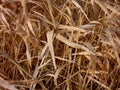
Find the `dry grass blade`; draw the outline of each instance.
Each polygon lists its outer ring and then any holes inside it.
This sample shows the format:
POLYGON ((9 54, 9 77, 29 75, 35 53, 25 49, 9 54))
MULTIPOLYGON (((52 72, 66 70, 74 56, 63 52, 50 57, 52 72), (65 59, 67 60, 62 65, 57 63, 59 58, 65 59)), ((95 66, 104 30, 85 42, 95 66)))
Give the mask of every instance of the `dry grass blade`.
POLYGON ((49 60, 43 64, 37 67, 39 68, 36 69, 40 69, 46 66, 47 64, 48 66, 48 64, 51 60, 52 59, 49 60))
POLYGON ((72 61, 59 57, 55 56, 55 58, 60 60, 65 61, 70 63, 74 63, 76 62, 72 61))
POLYGON ((6 8, 5 7, 4 12, 10 16, 10 17, 15 16, 13 17, 17 17, 17 14, 15 12, 8 8, 6 8))
POLYGON ((87 24, 85 25, 79 26, 79 28, 86 29, 90 29, 96 26, 94 25, 87 24))
POLYGON ((60 25, 59 24, 58 29, 66 29, 71 31, 75 31, 86 32, 88 30, 84 30, 84 29, 72 26, 64 25, 60 25))
POLYGON ((31 54, 30 54, 28 46, 27 45, 26 51, 27 59, 30 66, 31 66, 32 58, 31 59, 31 54))
POLYGON ((107 15, 109 14, 109 12, 107 8, 103 2, 99 0, 94 0, 94 2, 100 6, 107 15))
POLYGON ((31 54, 29 48, 29 44, 27 42, 27 38, 24 38, 24 40, 26 47, 26 54, 29 65, 31 66, 32 59, 31 54))
POLYGON ((31 74, 30 74, 24 69, 22 69, 24 68, 20 66, 16 61, 12 59, 9 55, 2 51, 0 51, 0 54, 11 62, 16 66, 22 71, 27 74, 27 75, 33 79, 34 79, 31 74))
POLYGON ((109 14, 106 19, 109 20, 115 17, 117 15, 113 12, 109 14))
POLYGON ((120 67, 120 59, 119 54, 117 50, 117 48, 115 44, 114 40, 110 31, 108 30, 106 30, 106 33, 109 35, 107 35, 110 42, 113 48, 114 54, 116 57, 117 61, 120 67))
POLYGON ((94 5, 94 0, 91 0, 91 3, 93 7, 94 5))
POLYGON ((52 57, 54 68, 57 69, 56 64, 54 51, 53 44, 53 34, 54 36, 53 32, 55 32, 53 30, 47 33, 47 39, 50 52, 52 57))
POLYGON ((57 39, 70 46, 74 48, 79 48, 86 51, 87 52, 91 54, 95 54, 92 52, 87 48, 82 45, 75 43, 69 40, 62 36, 63 35, 58 34, 56 37, 57 39))
POLYGON ((5 23, 8 28, 9 28, 9 24, 6 19, 3 13, 1 11, 0 13, 0 17, 4 23, 5 23))
POLYGON ((98 21, 90 21, 91 24, 102 24, 98 21))
POLYGON ((89 76, 87 77, 90 78, 90 79, 98 84, 108 90, 112 90, 107 86, 103 84, 103 83, 96 80, 89 76))
POLYGON ((9 15, 11 18, 13 14, 14 16, 15 13, 11 10, 7 8, 4 8, 3 11, 8 15, 9 15), (11 14, 12 14, 12 15, 11 15, 11 14))
POLYGON ((59 75, 61 71, 65 66, 66 65, 62 66, 62 67, 57 69, 54 75, 54 82, 57 87, 57 80, 59 75))
POLYGON ((1 86, 6 89, 13 90, 17 90, 19 89, 15 88, 15 86, 8 83, 7 81, 0 77, 0 86, 1 86))
POLYGON ((76 0, 72 0, 73 4, 81 10, 81 11, 87 19, 89 21, 90 21, 88 17, 83 9, 78 3, 76 0))
POLYGON ((49 9, 50 12, 49 12, 52 19, 52 21, 55 28, 56 25, 55 20, 53 15, 53 11, 52 6, 50 0, 47 0, 48 5, 49 9))
POLYGON ((40 58, 42 58, 46 53, 48 49, 48 43, 47 43, 42 50, 41 55, 40 53, 40 58))
POLYGON ((33 3, 39 6, 41 6, 42 3, 38 2, 40 1, 29 0, 29 2, 33 3))
POLYGON ((57 82, 58 77, 61 71, 65 66, 65 65, 61 67, 56 70, 55 74, 47 74, 47 76, 54 77, 54 84, 57 86, 58 85, 57 82))
POLYGON ((26 0, 21 0, 21 2, 23 9, 23 15, 26 15, 26 0))
POLYGON ((91 55, 87 52, 81 52, 79 53, 74 53, 71 55, 91 55))
POLYGON ((110 5, 106 3, 104 3, 106 7, 112 11, 113 12, 119 15, 120 15, 120 11, 119 13, 115 8, 110 5))
POLYGON ((48 20, 45 16, 38 12, 34 11, 32 11, 36 14, 40 16, 36 16, 41 19, 47 23, 53 26, 54 26, 53 23, 48 20))
POLYGON ((35 34, 31 23, 29 18, 27 18, 26 20, 27 26, 28 24, 29 29, 35 37, 35 34))

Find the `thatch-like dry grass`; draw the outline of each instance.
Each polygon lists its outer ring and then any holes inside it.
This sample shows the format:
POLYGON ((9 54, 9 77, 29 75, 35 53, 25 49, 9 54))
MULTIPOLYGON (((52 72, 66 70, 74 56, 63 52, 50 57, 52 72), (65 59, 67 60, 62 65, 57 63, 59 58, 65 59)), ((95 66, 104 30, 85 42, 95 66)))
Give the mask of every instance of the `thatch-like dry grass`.
POLYGON ((120 0, 0 0, 0 88, 3 90, 50 90, 120 90, 120 0))

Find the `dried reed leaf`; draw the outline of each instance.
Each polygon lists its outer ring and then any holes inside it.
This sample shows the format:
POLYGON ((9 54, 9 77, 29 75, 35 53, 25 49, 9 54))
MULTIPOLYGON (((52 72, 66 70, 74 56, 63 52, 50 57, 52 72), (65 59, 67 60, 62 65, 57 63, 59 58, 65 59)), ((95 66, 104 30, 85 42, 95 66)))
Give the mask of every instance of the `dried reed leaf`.
POLYGON ((113 48, 114 54, 116 57, 117 61, 120 67, 120 59, 119 54, 117 50, 117 48, 115 44, 114 40, 111 33, 107 28, 106 31, 109 41, 110 41, 113 48))
POLYGON ((41 7, 42 3, 38 2, 40 1, 29 0, 30 3, 33 3, 41 7))
POLYGON ((48 74, 45 76, 49 76, 54 77, 54 74, 48 74))
POLYGON ((59 75, 61 71, 65 66, 65 65, 57 69, 54 75, 54 82, 57 87, 57 80, 59 75))
POLYGON ((30 67, 31 65, 32 60, 31 56, 28 46, 27 46, 26 50, 27 60, 28 60, 30 67))
POLYGON ((90 29, 96 26, 91 24, 90 26, 90 24, 86 24, 86 25, 77 26, 80 28, 85 29, 90 29))
POLYGON ((76 0, 72 0, 72 2, 75 6, 79 8, 84 15, 88 21, 90 21, 88 17, 83 9, 78 3, 76 0))
POLYGON ((66 7, 67 10, 70 17, 72 17, 72 15, 71 11, 69 7, 66 7))
POLYGON ((25 39, 24 40, 26 47, 26 54, 29 65, 31 66, 32 59, 31 54, 29 49, 29 45, 27 41, 27 38, 25 39))
POLYGON ((55 56, 55 58, 60 60, 65 61, 70 63, 74 63, 74 61, 71 61, 57 56, 55 56))
POLYGON ((116 16, 117 15, 113 12, 109 14, 106 19, 109 20, 110 20, 116 16))
POLYGON ((32 11, 36 14, 40 16, 38 16, 34 15, 37 17, 41 19, 47 23, 53 26, 54 26, 52 22, 49 21, 45 16, 38 12, 34 11, 32 11))
POLYGON ((107 8, 103 2, 99 0, 95 0, 93 1, 101 7, 101 10, 102 8, 104 12, 105 12, 108 16, 109 12, 107 8))
POLYGON ((18 90, 17 87, 16 89, 14 85, 12 85, 2 78, 0 76, 0 86, 1 86, 6 89, 13 90, 18 90))
POLYGON ((37 67, 39 68, 36 69, 40 69, 47 65, 51 60, 51 59, 41 65, 37 67))
POLYGON ((47 76, 49 76, 54 77, 54 82, 57 87, 57 81, 59 74, 61 71, 65 66, 65 65, 61 67, 56 70, 55 74, 47 74, 47 76))
POLYGON ((94 0, 91 0, 91 3, 93 7, 94 5, 94 0))
POLYGON ((3 21, 7 26, 9 29, 9 24, 6 19, 6 18, 3 13, 0 12, 1 19, 3 20, 3 21))
POLYGON ((52 57, 54 68, 57 69, 56 64, 54 51, 53 44, 53 37, 54 33, 53 35, 54 31, 53 30, 49 32, 48 31, 47 36, 48 46, 52 57))
POLYGON ((90 21, 91 24, 101 24, 101 22, 97 21, 90 21))
POLYGON ((9 15, 11 18, 13 14, 15 14, 13 11, 7 8, 4 8, 3 11, 8 15, 9 15), (12 15, 11 16, 11 14, 12 14, 12 15))
POLYGON ((106 3, 104 3, 106 7, 112 11, 113 12, 119 15, 120 15, 120 11, 119 13, 115 8, 110 5, 106 3))
POLYGON ((71 55, 90 55, 90 53, 86 52, 82 52, 78 53, 74 53, 71 55))
POLYGON ((104 88, 108 90, 112 90, 107 86, 105 85, 101 82, 100 82, 89 76, 87 77, 90 78, 90 79, 98 84, 104 88))
POLYGON ((50 16, 51 16, 54 27, 56 26, 55 20, 53 15, 53 11, 52 6, 50 0, 47 0, 48 5, 49 9, 50 16))
POLYGON ((17 62, 13 59, 7 54, 4 52, 0 50, 0 54, 11 62, 16 66, 22 71, 28 75, 29 77, 33 78, 31 74, 30 74, 24 69, 22 69, 24 68, 20 66, 18 62, 17 62))
POLYGON ((29 18, 27 18, 26 20, 27 26, 28 24, 29 29, 35 37, 35 34, 31 23, 29 18))
POLYGON ((45 55, 48 49, 48 43, 47 43, 42 50, 41 55, 40 53, 40 57, 41 59, 44 55, 44 53, 45 55))
POLYGON ((56 37, 57 39, 66 44, 69 46, 70 46, 74 48, 79 48, 86 51, 87 52, 91 54, 95 54, 89 50, 89 49, 84 46, 73 42, 69 40, 62 36, 63 35, 58 34, 56 37))
POLYGON ((59 24, 58 29, 66 29, 71 31, 75 31, 86 32, 88 30, 84 30, 84 29, 72 26, 64 25, 60 25, 59 24))
POLYGON ((21 0, 21 2, 23 9, 23 15, 26 15, 26 0, 21 0))

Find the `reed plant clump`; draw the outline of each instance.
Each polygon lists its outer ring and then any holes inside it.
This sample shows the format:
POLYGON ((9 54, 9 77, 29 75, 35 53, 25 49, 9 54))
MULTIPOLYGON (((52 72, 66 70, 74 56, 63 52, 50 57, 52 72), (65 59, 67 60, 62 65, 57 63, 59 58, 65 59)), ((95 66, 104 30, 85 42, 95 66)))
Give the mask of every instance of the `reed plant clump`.
POLYGON ((119 90, 120 88, 120 0, 0 0, 0 89, 3 90, 119 90))

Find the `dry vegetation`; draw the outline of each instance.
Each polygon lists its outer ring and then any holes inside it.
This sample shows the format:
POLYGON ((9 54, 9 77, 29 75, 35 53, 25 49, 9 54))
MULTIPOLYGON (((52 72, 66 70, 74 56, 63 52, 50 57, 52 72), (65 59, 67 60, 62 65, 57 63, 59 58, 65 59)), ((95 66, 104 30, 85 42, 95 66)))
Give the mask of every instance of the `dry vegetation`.
POLYGON ((120 0, 0 0, 0 88, 3 90, 50 90, 120 90, 120 0))

